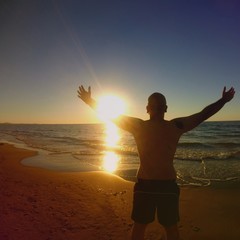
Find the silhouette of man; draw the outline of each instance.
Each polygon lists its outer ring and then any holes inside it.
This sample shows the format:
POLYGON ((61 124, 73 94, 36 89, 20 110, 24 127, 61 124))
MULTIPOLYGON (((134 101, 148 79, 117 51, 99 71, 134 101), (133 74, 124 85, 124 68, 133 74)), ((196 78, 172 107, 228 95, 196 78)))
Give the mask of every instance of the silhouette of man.
MULTIPOLYGON (((219 111, 227 102, 231 101, 235 93, 234 87, 228 90, 224 87, 221 98, 217 101, 204 108, 203 110, 195 114, 186 117, 176 118, 169 121, 164 119, 164 115, 167 110, 167 103, 165 97, 160 93, 153 93, 148 99, 148 103, 146 109, 151 119, 145 121, 138 118, 131 117, 122 115, 113 120, 116 125, 132 134, 136 143, 140 160, 140 164, 137 176, 138 181, 135 183, 134 190, 132 217, 134 223, 132 231, 132 240, 143 240, 146 228, 148 224, 154 221, 156 211, 157 212, 158 222, 165 228, 168 240, 179 240, 179 233, 177 225, 179 218, 179 195, 180 191, 176 181, 176 173, 173 165, 173 161, 178 142, 183 133, 191 130, 210 117, 219 111)), ((78 92, 78 97, 92 108, 96 109, 96 102, 91 96, 91 87, 86 90, 80 85, 78 92)))

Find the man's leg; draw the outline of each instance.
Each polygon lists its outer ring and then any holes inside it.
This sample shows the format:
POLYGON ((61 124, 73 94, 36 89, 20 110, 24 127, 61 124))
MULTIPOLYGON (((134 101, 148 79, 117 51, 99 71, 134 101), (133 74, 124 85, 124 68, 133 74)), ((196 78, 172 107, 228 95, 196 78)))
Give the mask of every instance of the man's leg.
POLYGON ((132 238, 130 239, 135 240, 144 240, 144 236, 147 225, 148 224, 143 224, 137 223, 135 222, 133 226, 132 233, 132 238))
POLYGON ((166 231, 167 236, 167 240, 178 240, 180 239, 179 234, 179 232, 177 224, 176 224, 174 225, 173 225, 169 227, 164 226, 164 227, 166 231))

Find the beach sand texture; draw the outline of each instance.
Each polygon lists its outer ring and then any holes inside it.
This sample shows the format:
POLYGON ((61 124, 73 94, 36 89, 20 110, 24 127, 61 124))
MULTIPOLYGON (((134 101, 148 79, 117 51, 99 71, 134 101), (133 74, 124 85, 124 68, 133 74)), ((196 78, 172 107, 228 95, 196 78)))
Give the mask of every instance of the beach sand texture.
MULTIPOLYGON (((103 172, 68 173, 51 171, 43 169, 24 166, 20 164, 20 160, 38 153, 24 149, 20 149, 8 144, 0 144, 0 181, 1 193, 0 216, 0 240, 78 240, 124 240, 129 238, 132 225, 131 215, 133 182, 126 181, 114 175, 103 172)), ((233 185, 206 187, 181 187, 180 209, 181 219, 179 225, 182 240, 216 240, 240 240, 240 188, 238 183, 233 185)), ((162 228, 155 222, 148 227, 146 239, 157 240, 165 238, 162 228)))

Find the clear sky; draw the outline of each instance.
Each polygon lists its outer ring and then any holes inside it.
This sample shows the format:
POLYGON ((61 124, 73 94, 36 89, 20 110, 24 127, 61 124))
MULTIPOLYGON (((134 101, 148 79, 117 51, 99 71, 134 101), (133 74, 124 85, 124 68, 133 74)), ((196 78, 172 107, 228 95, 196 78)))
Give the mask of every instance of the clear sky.
POLYGON ((157 91, 162 93, 166 96, 168 104, 168 112, 165 119, 186 116, 199 111, 204 107, 220 98, 223 87, 235 87, 236 95, 232 102, 227 104, 220 112, 209 120, 240 120, 240 13, 240 1, 236 0, 174 0, 40 0, 1 0, 0 8, 0 122, 25 123, 91 123, 97 121, 94 112, 77 98, 77 89, 80 84, 87 86, 91 85, 94 98, 103 94, 110 93, 119 95, 127 101, 129 110, 126 114, 145 119, 149 118, 145 109, 147 97, 152 93, 157 91))

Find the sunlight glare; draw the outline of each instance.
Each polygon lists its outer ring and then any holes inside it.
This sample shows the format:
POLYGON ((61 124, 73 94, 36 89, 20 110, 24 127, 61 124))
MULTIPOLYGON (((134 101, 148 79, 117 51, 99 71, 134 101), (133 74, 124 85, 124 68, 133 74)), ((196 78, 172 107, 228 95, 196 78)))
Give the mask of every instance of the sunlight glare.
POLYGON ((97 111, 99 118, 103 120, 104 121, 108 121, 117 118, 117 117, 125 112, 125 104, 123 100, 116 96, 112 95, 104 95, 106 96, 102 96, 98 101, 97 111))

